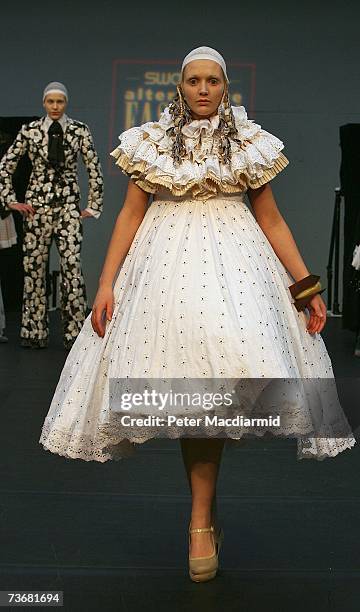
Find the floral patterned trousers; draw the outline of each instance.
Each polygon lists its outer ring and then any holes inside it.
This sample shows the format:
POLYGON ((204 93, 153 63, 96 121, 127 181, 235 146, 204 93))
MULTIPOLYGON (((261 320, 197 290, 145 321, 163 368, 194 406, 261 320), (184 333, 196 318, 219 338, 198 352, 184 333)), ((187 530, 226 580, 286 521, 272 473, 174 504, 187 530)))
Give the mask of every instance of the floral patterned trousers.
POLYGON ((76 202, 68 202, 61 204, 57 202, 51 205, 34 205, 35 212, 33 216, 24 217, 24 236, 23 245, 24 285, 21 334, 22 342, 25 346, 47 346, 49 334, 49 324, 46 285, 46 272, 50 246, 54 238, 60 258, 61 314, 63 329, 64 346, 70 346, 81 330, 86 314, 87 299, 80 258, 81 246, 83 235, 82 220, 79 207, 76 202))

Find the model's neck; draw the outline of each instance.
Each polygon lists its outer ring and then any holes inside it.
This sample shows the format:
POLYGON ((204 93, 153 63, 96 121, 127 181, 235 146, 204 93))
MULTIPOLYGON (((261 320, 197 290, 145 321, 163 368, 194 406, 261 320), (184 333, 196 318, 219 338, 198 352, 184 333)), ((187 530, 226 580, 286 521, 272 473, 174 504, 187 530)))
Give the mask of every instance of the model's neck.
POLYGON ((192 112, 191 114, 193 119, 195 120, 208 119, 210 120, 213 117, 217 115, 217 111, 209 115, 199 115, 195 113, 192 112))

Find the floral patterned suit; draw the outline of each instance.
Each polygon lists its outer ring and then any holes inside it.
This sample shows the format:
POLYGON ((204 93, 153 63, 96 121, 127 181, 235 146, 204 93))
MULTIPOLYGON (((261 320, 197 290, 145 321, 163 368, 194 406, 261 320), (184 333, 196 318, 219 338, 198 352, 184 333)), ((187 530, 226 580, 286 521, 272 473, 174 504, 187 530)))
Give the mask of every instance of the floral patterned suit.
POLYGON ((17 201, 12 184, 12 176, 21 157, 27 152, 33 167, 24 201, 32 205, 35 210, 34 216, 24 217, 24 239, 23 243, 24 261, 24 286, 21 335, 23 345, 38 346, 47 346, 49 337, 46 286, 46 265, 52 240, 54 238, 60 257, 61 291, 61 311, 65 346, 71 346, 80 331, 86 315, 86 293, 80 258, 81 244, 83 236, 82 219, 80 209, 80 193, 77 174, 77 162, 80 154, 87 168, 89 178, 88 211, 97 218, 102 213, 103 189, 103 178, 100 162, 95 149, 91 133, 87 125, 67 117, 63 140, 65 160, 64 167, 57 169, 50 164, 48 158, 48 136, 45 126, 45 117, 22 126, 14 142, 0 162, 0 201, 3 213, 8 210, 8 205, 17 201))

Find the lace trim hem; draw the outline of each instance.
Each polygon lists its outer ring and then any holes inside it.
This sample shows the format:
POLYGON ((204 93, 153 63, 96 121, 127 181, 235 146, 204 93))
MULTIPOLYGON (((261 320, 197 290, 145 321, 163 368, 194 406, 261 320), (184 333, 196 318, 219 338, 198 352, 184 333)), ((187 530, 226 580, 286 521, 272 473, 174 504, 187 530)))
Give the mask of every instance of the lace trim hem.
POLYGON ((350 437, 348 438, 300 438, 298 441, 298 447, 297 456, 298 460, 305 459, 314 459, 321 461, 324 459, 334 457, 345 450, 350 449, 356 444, 355 438, 350 437))
MULTIPOLYGON (((136 445, 144 443, 160 435, 148 428, 130 439, 122 438, 120 433, 113 427, 98 428, 96 437, 92 438, 88 435, 74 433, 73 431, 56 429, 51 423, 45 422, 39 441, 45 450, 71 459, 81 459, 87 461, 105 462, 109 460, 117 460, 134 455, 136 445)), ((344 438, 320 438, 302 437, 298 438, 297 459, 310 458, 322 460, 328 457, 334 457, 341 452, 354 446, 356 442, 355 438, 351 436, 344 438)), ((237 432, 232 431, 224 438, 232 442, 240 441, 249 432, 245 431, 237 432)), ((178 439, 186 436, 186 427, 183 432, 178 426, 172 430, 168 429, 170 439, 178 439)), ((206 428, 207 437, 219 437, 219 429, 206 428)), ((294 434, 281 432, 276 433, 272 432, 275 437, 294 437, 294 434)), ((257 438, 262 437, 268 432, 250 433, 257 438)))

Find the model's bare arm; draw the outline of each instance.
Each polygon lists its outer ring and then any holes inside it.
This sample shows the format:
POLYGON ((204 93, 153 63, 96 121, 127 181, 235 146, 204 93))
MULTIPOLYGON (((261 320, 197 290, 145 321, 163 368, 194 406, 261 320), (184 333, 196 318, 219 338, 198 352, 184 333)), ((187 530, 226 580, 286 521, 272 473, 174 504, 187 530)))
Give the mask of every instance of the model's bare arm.
POLYGON ((256 190, 248 190, 248 194, 254 213, 256 219, 262 230, 268 239, 274 250, 280 260, 296 281, 301 279, 310 274, 301 256, 291 232, 288 226, 278 208, 270 186, 268 183, 256 190))
MULTIPOLYGON (((269 183, 257 189, 249 189, 247 193, 254 212, 256 220, 272 246, 274 251, 282 263, 296 281, 300 280, 310 274, 301 256, 289 227, 282 216, 278 208, 271 189, 269 183)), ((324 328, 326 317, 326 307, 320 295, 315 295, 310 302, 310 319, 308 323, 308 330, 312 333, 319 332, 324 328)))
POLYGON ((100 278, 98 291, 95 298, 93 306, 91 320, 94 331, 103 338, 105 331, 105 319, 104 315, 106 312, 106 319, 110 320, 113 312, 113 285, 114 279, 119 267, 125 258, 129 250, 135 235, 144 217, 148 205, 149 195, 130 180, 128 186, 124 204, 117 218, 107 251, 104 264, 100 278))

